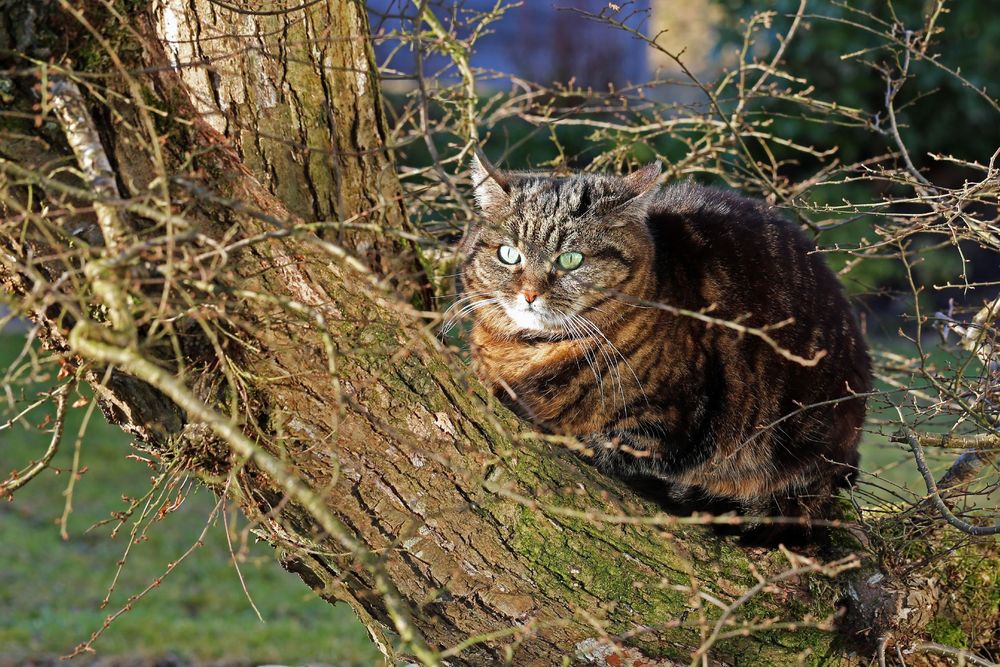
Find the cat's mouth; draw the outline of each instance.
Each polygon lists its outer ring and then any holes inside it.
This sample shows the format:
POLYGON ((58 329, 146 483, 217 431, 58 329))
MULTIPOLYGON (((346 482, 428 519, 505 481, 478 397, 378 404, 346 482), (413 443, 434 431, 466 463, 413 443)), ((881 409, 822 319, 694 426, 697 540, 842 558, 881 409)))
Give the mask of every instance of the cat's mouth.
POLYGON ((540 297, 532 303, 524 303, 523 300, 507 301, 502 302, 503 309, 511 321, 518 329, 538 333, 564 333, 566 317, 552 311, 540 297))

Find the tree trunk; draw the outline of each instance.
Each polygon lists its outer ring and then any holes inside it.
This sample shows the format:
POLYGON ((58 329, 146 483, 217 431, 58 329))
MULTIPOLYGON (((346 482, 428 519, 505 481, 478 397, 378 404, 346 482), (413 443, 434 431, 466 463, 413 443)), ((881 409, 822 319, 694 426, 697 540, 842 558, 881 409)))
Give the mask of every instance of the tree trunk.
MULTIPOLYGON (((885 568, 883 536, 871 537, 857 559, 823 565, 771 550, 745 549, 703 527, 681 525, 568 452, 530 437, 529 428, 493 401, 399 292, 419 289, 414 255, 396 232, 407 228, 384 125, 363 4, 329 0, 277 15, 243 14, 211 0, 98 3, 80 15, 40 0, 30 48, 8 25, 4 59, 25 69, 15 51, 50 58, 103 78, 81 80, 123 200, 105 212, 127 229, 120 243, 80 254, 84 272, 57 284, 68 264, 49 251, 73 248, 66 224, 60 237, 37 231, 38 190, 52 208, 81 207, 70 223, 100 218, 102 209, 78 179, 51 172, 71 154, 51 120, 37 124, 36 71, 22 75, 1 124, 0 179, 5 179, 2 284, 26 298, 50 346, 87 367, 108 418, 138 437, 137 446, 185 466, 220 493, 226 487, 276 548, 283 564, 328 599, 350 602, 377 641, 433 662, 436 653, 476 638, 447 659, 450 664, 558 664, 562 658, 614 665, 640 655, 687 663, 701 650, 720 664, 777 665, 831 661, 845 657, 845 637, 829 630, 838 605, 847 598, 854 640, 912 636, 937 612, 996 615, 959 591, 914 590, 927 582, 926 569, 885 568), (180 351, 146 319, 115 314, 146 302, 169 304, 160 315, 176 335, 180 351), (172 216, 183 216, 172 249, 157 241, 172 216), (212 250, 226 244, 205 279, 194 257, 212 250), (136 278, 168 278, 172 286, 140 290, 136 278), (121 68, 94 36, 102 35, 123 60, 121 68), (108 297, 117 284, 129 299, 108 297), (403 285, 386 278, 410 273, 403 285), (365 259, 353 263, 344 248, 365 259)), ((996 568, 995 542, 955 544, 984 573, 996 568)), ((840 557, 853 545, 840 535, 840 557)))
POLYGON ((395 231, 406 227, 399 184, 386 153, 386 129, 378 94, 379 81, 367 29, 365 6, 357 1, 309 3, 305 10, 267 14, 236 13, 208 0, 162 0, 152 3, 151 16, 167 62, 176 67, 196 116, 226 138, 246 168, 297 217, 307 221, 324 221, 328 226, 319 228, 319 235, 347 244, 384 274, 398 267, 389 260, 404 248, 398 237, 346 228, 340 223, 366 224, 395 231))

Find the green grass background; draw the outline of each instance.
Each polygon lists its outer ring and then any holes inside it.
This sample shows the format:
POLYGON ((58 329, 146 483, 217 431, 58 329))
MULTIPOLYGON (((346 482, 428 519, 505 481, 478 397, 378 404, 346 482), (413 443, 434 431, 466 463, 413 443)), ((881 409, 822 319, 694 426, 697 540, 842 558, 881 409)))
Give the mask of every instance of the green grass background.
MULTIPOLYGON (((168 514, 147 532, 148 539, 134 545, 110 603, 103 611, 99 607, 129 540, 127 528, 111 539, 111 524, 87 532, 89 526, 127 507, 121 494, 139 497, 149 489, 151 470, 144 463, 126 458, 131 453, 128 436, 108 425, 97 410, 81 446, 81 465, 87 472, 76 482, 68 540, 61 540, 57 521, 62 513, 68 474, 48 471, 16 493, 13 502, 0 500, 0 663, 18 662, 29 657, 65 655, 102 625, 105 617, 125 604, 128 597, 143 590, 196 541, 217 500, 196 484, 179 510, 168 514)), ((204 546, 196 550, 163 581, 163 583, 118 619, 95 645, 98 658, 116 655, 143 658, 173 654, 196 662, 218 661, 281 664, 373 665, 381 662, 364 629, 346 605, 331 606, 317 597, 295 576, 282 571, 267 543, 250 544, 246 558, 239 565, 251 595, 266 622, 260 623, 244 594, 227 543, 221 517, 209 528, 204 546)), ((19 425, 0 431, 0 478, 40 457, 49 442, 49 434, 19 425)), ((52 466, 59 470, 69 470, 76 433, 87 407, 70 408, 65 440, 52 466)), ((0 335, 0 373, 5 371, 23 344, 23 336, 0 335)), ((6 398, 12 398, 23 407, 16 389, 12 397, 5 397, 0 423, 8 421, 12 413, 6 398)), ((44 419, 44 412, 32 413, 29 421, 36 426, 44 419)), ((24 390, 25 400, 35 391, 24 390)))

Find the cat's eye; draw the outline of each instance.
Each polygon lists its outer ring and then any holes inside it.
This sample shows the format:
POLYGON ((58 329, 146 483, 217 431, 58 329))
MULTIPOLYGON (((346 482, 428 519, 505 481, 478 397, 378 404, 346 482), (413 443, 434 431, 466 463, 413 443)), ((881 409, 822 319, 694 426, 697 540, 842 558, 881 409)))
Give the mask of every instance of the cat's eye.
POLYGON ((521 260, 521 254, 516 248, 502 244, 498 250, 498 257, 503 263, 511 265, 516 264, 521 260))
POLYGON ((561 269, 569 271, 577 268, 582 264, 584 257, 582 253, 569 251, 571 252, 565 252, 559 255, 556 260, 557 266, 561 269))

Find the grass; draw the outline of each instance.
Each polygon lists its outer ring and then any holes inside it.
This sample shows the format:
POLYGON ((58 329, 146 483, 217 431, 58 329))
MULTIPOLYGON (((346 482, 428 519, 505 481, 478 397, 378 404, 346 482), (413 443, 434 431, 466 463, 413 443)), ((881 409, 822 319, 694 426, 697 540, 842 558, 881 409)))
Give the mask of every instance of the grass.
MULTIPOLYGON (((63 511, 75 436, 87 407, 70 408, 66 436, 52 468, 17 493, 12 502, 0 502, 0 662, 66 654, 104 624, 103 620, 156 579, 197 540, 216 502, 215 496, 194 484, 179 508, 151 526, 141 543, 134 545, 107 608, 99 608, 129 540, 128 529, 111 539, 111 524, 88 531, 89 526, 128 506, 121 496, 139 497, 149 489, 151 471, 144 463, 130 459, 129 437, 105 422, 97 410, 83 440, 80 455, 82 475, 76 485, 68 527, 69 539, 62 540, 57 522, 63 511)), ((242 588, 227 543, 221 518, 208 527, 204 542, 158 586, 115 621, 94 646, 99 657, 126 656, 139 659, 171 654, 196 662, 219 661, 253 663, 373 665, 381 659, 348 606, 331 606, 314 595, 297 577, 280 569, 268 544, 247 544, 239 565, 248 589, 265 622, 259 622, 242 588)), ((0 432, 0 478, 41 456, 50 437, 43 430, 16 425, 0 432)), ((23 344, 23 337, 0 335, 0 374, 8 368, 23 344)), ((37 384, 13 395, 14 405, 23 407, 37 391, 37 384)), ((10 402, 0 406, 0 425, 13 415, 10 402)), ((45 417, 41 410, 28 418, 36 427, 45 417)))
MULTIPOLYGON (((909 425, 919 431, 934 432, 947 432, 955 426, 954 414, 924 409, 924 414, 915 414, 910 397, 877 379, 874 388, 887 394, 869 399, 867 425, 860 445, 862 474, 859 479, 862 485, 873 480, 879 485, 868 489, 874 496, 886 500, 924 497, 926 488, 913 460, 913 456, 908 447, 890 441, 891 434, 898 430, 897 423, 899 416, 893 404, 899 405, 909 425)), ((965 361, 964 352, 958 352, 934 341, 929 336, 923 350, 928 354, 927 364, 947 377, 965 361)), ((917 352, 912 343, 902 338, 886 336, 869 341, 873 349, 907 357, 917 357, 917 352)), ((960 452, 954 450, 927 448, 925 452, 928 463, 936 478, 940 477, 954 461, 960 452)), ((917 375, 904 382, 911 388, 925 389, 926 381, 917 375)), ((977 366, 973 365, 966 373, 977 372, 977 366)))

